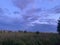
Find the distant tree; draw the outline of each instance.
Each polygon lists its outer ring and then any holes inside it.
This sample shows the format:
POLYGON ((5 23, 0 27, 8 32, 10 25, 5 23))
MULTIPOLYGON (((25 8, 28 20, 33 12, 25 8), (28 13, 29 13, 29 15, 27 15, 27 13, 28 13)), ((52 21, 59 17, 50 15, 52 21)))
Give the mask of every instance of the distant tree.
POLYGON ((39 34, 39 31, 36 31, 36 34, 39 34))
POLYGON ((2 33, 2 30, 0 30, 0 33, 2 33))
POLYGON ((58 20, 57 31, 60 35, 60 20, 58 20))
POLYGON ((3 30, 4 34, 6 31, 7 30, 3 30))
POLYGON ((7 32, 11 32, 13 31, 9 31, 7 32))
POLYGON ((24 32, 25 33, 27 33, 26 29, 24 32))
POLYGON ((22 32, 24 31, 18 30, 18 32, 22 32))

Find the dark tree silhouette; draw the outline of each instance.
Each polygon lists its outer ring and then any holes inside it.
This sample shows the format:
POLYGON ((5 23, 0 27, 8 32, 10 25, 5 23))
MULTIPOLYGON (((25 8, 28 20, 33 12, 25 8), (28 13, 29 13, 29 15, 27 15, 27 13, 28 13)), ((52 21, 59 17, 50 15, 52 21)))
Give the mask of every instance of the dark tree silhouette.
POLYGON ((36 31, 36 34, 39 34, 39 31, 36 31))
POLYGON ((27 33, 26 29, 24 32, 25 33, 27 33))
POLYGON ((20 31, 20 33, 24 31, 18 30, 19 33, 20 31))
POLYGON ((57 31, 60 35, 60 20, 58 20, 57 31))

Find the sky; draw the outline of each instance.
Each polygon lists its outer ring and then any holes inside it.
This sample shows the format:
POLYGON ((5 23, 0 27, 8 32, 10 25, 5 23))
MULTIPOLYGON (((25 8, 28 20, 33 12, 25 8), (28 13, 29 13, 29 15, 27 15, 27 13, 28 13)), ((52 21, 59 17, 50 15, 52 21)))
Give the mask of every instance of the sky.
POLYGON ((10 30, 14 31, 21 30, 34 31, 48 32, 56 32, 56 29, 58 21, 57 20, 59 19, 60 15, 60 0, 0 0, 0 29, 3 30, 10 30), (45 26, 46 26, 46 27, 45 28, 45 26), (36 27, 37 27, 37 28, 36 29, 36 27), (38 30, 37 31, 37 29, 38 29, 38 30))

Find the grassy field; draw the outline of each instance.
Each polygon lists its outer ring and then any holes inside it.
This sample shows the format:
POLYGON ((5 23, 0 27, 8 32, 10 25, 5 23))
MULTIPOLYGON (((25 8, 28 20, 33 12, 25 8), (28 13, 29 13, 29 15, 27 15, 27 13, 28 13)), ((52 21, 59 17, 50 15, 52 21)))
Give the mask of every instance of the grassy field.
POLYGON ((45 33, 39 32, 41 33, 31 32, 24 32, 26 33, 22 32, 0 32, 0 45, 60 45, 60 35, 59 35, 56 33, 45 33))

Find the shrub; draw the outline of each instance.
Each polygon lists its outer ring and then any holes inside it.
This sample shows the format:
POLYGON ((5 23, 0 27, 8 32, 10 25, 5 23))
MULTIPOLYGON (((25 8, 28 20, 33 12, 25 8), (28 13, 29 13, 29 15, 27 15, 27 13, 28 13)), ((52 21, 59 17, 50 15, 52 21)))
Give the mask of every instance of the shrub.
POLYGON ((24 32, 19 30, 18 30, 18 32, 24 32))
POLYGON ((9 31, 7 32, 11 32, 13 31, 9 31))
POLYGON ((36 34, 39 34, 39 31, 36 31, 36 34))
POLYGON ((27 33, 27 31, 24 31, 24 33, 27 33))

